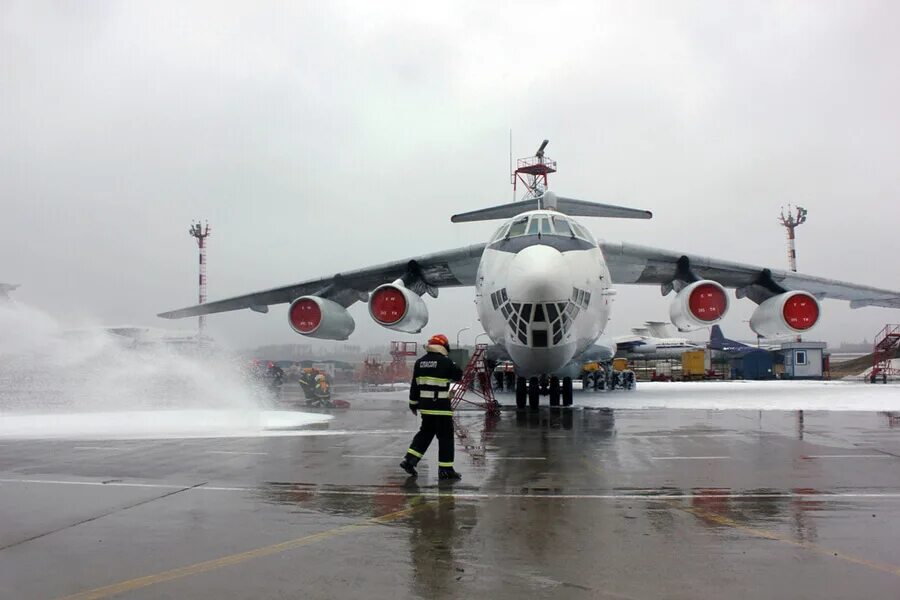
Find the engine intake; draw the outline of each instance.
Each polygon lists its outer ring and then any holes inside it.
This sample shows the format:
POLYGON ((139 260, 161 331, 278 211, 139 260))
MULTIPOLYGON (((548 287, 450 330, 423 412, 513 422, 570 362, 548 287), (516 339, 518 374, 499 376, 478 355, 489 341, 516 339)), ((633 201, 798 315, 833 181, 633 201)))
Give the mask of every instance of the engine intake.
POLYGON ((670 321, 681 331, 690 331, 716 324, 725 316, 729 307, 729 299, 725 289, 721 284, 711 280, 701 280, 692 283, 680 290, 676 295, 670 307, 670 321))
POLYGON ((344 307, 333 301, 315 296, 304 296, 293 301, 288 310, 288 316, 289 322, 294 331, 305 336, 323 339, 340 340, 347 340, 355 328, 355 323, 352 317, 344 307))
POLYGON ((809 293, 802 291, 793 291, 774 296, 760 304, 754 312, 750 321, 750 327, 757 334, 764 337, 774 337, 807 332, 815 326, 819 319, 821 311, 818 300, 809 293))
POLYGON ((391 284, 385 284, 375 289, 371 295, 368 303, 370 315, 379 325, 392 330, 408 333, 418 333, 424 328, 428 321, 428 310, 422 298, 408 289, 399 280, 391 284))

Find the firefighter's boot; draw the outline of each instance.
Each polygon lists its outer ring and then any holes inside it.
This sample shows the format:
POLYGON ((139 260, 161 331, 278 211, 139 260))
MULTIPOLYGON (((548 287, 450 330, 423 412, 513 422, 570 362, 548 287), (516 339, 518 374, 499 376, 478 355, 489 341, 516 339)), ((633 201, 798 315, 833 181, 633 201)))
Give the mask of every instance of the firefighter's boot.
POLYGON ((399 465, 403 470, 413 477, 417 477, 417 471, 415 467, 418 461, 418 459, 414 457, 406 456, 403 460, 399 465))
POLYGON ((439 480, 448 481, 458 481, 462 479, 462 475, 455 471, 453 467, 440 467, 438 475, 439 480))

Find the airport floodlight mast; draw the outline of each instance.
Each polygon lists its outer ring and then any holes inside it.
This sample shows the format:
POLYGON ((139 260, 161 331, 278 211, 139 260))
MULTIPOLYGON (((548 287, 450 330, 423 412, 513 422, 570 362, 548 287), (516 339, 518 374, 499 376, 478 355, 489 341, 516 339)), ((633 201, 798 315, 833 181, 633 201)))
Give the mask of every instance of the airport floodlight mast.
POLYGON ((789 203, 786 213, 783 206, 779 220, 782 226, 786 228, 787 232, 789 265, 792 272, 797 272, 795 241, 795 229, 799 226, 806 222, 808 211, 804 208, 798 206, 795 213, 789 203))
MULTIPOLYGON (((206 238, 209 237, 211 230, 208 223, 201 225, 199 221, 190 226, 189 233, 192 237, 196 238, 199 250, 199 304, 205 303, 207 292, 206 286, 207 282, 206 263, 206 238)), ((205 332, 205 316, 202 315, 198 317, 198 339, 202 339, 205 332)))
POLYGON ((557 171, 557 162, 545 156, 544 151, 550 140, 544 139, 534 156, 518 159, 516 168, 511 174, 511 181, 515 194, 519 181, 525 188, 525 193, 520 200, 538 199, 538 208, 542 208, 540 199, 548 184, 548 175, 557 171))

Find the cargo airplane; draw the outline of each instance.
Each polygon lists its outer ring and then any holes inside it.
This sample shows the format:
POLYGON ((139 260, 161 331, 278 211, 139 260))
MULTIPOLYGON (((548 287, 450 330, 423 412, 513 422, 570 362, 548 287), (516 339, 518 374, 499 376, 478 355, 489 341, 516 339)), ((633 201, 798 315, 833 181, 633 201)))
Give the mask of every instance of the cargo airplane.
POLYGON ((634 359, 680 359, 685 351, 704 350, 704 344, 694 342, 684 337, 677 337, 670 331, 667 323, 650 321, 642 327, 632 328, 632 335, 614 337, 614 341, 616 345, 616 356, 634 359))
POLYGON ((870 306, 900 308, 900 292, 881 289, 796 273, 620 242, 598 241, 575 217, 652 218, 648 211, 567 198, 536 188, 534 198, 452 216, 454 223, 504 219, 503 223, 485 243, 405 259, 162 313, 158 316, 174 319, 242 309, 265 313, 272 304, 289 303, 288 321, 295 332, 304 336, 335 340, 348 339, 356 325, 347 308, 359 301, 367 303, 369 316, 382 327, 405 333, 419 333, 429 321, 425 295, 436 298, 442 287, 474 286, 478 319, 493 342, 505 349, 517 368, 516 406, 538 408, 541 377, 550 376, 549 405, 572 404, 572 365, 592 350, 607 325, 616 285, 659 285, 663 296, 673 294, 669 320, 682 332, 715 325, 726 315, 730 304, 727 288, 757 304, 749 325, 760 336, 807 334, 821 318, 821 299, 849 300, 851 308, 870 306))

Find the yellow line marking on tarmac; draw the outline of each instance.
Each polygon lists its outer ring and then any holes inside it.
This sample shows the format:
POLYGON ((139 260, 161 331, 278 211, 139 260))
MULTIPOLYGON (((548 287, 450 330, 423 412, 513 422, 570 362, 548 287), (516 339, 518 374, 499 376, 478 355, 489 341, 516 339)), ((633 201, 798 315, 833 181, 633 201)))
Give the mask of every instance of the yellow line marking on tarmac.
POLYGON ((745 525, 718 513, 700 508, 679 506, 673 503, 673 505, 701 519, 739 530, 754 536, 779 542, 795 547, 804 549, 823 556, 838 558, 851 563, 863 566, 900 577, 900 566, 869 560, 853 555, 840 552, 813 542, 799 542, 776 532, 745 525))
POLYGON ((96 600, 110 597, 150 586, 220 569, 226 567, 292 550, 369 528, 375 525, 388 523, 408 515, 426 504, 421 504, 380 516, 287 541, 263 547, 149 575, 119 582, 63 597, 59 600, 96 600))

